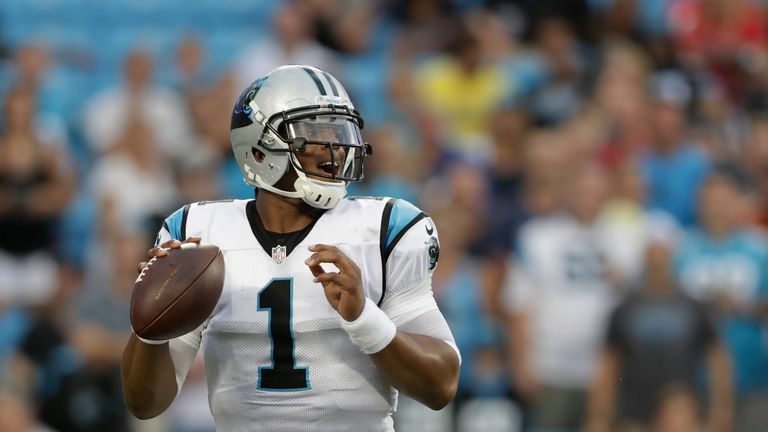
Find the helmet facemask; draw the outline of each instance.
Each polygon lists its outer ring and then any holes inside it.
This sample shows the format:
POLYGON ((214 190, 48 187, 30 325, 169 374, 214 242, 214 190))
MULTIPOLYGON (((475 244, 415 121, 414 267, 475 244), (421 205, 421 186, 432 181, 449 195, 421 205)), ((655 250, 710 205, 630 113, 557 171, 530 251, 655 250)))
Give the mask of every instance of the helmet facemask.
POLYGON ((363 142, 360 130, 363 121, 356 112, 344 106, 313 106, 280 112, 266 122, 265 133, 281 141, 279 146, 267 145, 263 139, 260 146, 271 152, 285 152, 297 176, 294 186, 295 192, 271 188, 267 189, 285 196, 302 198, 306 203, 314 207, 327 209, 335 206, 346 193, 346 183, 363 179, 363 163, 365 156, 371 154, 371 146, 363 142))

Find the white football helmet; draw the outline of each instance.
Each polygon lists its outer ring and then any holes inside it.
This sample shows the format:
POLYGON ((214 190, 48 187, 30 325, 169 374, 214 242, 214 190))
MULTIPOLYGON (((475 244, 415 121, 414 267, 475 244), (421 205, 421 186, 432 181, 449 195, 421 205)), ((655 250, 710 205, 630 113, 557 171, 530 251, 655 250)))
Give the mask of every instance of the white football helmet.
POLYGON ((230 139, 235 157, 247 184, 288 197, 300 198, 313 207, 324 209, 332 208, 346 195, 346 182, 362 180, 363 176, 363 159, 371 153, 371 147, 362 141, 360 130, 363 126, 363 120, 352 104, 347 93, 338 80, 326 72, 314 67, 302 65, 281 66, 253 82, 240 96, 232 113, 230 139), (288 172, 290 166, 298 176, 291 191, 274 186, 288 172), (315 156, 317 167, 303 167, 296 155, 308 151, 315 156))

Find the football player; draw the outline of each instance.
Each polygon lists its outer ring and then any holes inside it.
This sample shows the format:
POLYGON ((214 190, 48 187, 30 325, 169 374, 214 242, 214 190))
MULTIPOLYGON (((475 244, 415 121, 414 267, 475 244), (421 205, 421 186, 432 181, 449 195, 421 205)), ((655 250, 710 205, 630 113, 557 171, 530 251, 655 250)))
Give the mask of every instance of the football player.
POLYGON ((431 277, 439 256, 438 232, 431 218, 410 203, 389 198, 345 198, 346 183, 362 179, 364 159, 372 150, 361 138, 362 121, 340 82, 328 73, 310 66, 282 66, 247 87, 234 106, 231 123, 231 145, 246 182, 257 188, 256 199, 187 204, 167 218, 148 257, 162 257, 185 242, 218 244, 224 254, 226 271, 224 291, 212 315, 193 332, 170 341, 151 341, 132 336, 124 352, 123 379, 126 403, 133 414, 144 419, 158 416, 172 403, 198 350, 203 347, 210 406, 219 431, 392 431, 398 389, 435 410, 446 406, 456 395, 460 357, 450 331, 432 296, 431 277))

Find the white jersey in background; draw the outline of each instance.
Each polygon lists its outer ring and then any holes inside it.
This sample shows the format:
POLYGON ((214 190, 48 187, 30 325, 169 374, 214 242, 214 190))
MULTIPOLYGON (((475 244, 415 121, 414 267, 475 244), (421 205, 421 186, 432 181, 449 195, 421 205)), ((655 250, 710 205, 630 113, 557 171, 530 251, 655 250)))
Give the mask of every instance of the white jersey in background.
POLYGON ((608 315, 615 301, 614 289, 607 278, 609 246, 598 224, 587 226, 581 224, 573 217, 565 213, 552 216, 536 218, 524 225, 520 232, 518 255, 505 288, 506 307, 515 313, 526 313, 529 319, 530 360, 534 374, 542 383, 563 387, 586 388, 592 375, 608 315))
POLYGON ((158 237, 158 242, 200 235, 202 242, 218 245, 223 253, 226 269, 223 293, 209 320, 196 331, 170 342, 179 388, 202 341, 211 411, 220 432, 343 431, 393 431, 391 416, 396 407, 397 393, 387 382, 367 355, 362 353, 340 326, 340 316, 327 301, 321 284, 312 282, 313 276, 304 262, 311 254, 307 247, 314 244, 335 245, 360 267, 365 294, 382 308, 400 330, 441 338, 455 348, 452 336, 434 301, 431 288, 431 277, 439 252, 436 229, 431 219, 411 204, 398 199, 344 199, 334 208, 327 211, 308 229, 293 249, 269 237, 260 227, 253 200, 203 202, 185 206, 167 219, 158 237))

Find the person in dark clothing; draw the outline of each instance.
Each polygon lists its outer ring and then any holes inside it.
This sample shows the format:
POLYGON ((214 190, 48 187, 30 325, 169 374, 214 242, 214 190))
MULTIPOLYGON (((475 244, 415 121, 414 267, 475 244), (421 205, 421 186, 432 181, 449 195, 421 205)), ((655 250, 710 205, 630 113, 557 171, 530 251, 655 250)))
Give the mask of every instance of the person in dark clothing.
POLYGON ((672 388, 683 388, 693 392, 697 389, 697 369, 704 360, 707 364, 709 385, 709 406, 698 408, 701 419, 708 426, 707 430, 724 432, 730 430, 732 387, 727 355, 718 339, 714 325, 706 308, 677 289, 671 266, 670 250, 667 244, 657 241, 650 245, 646 253, 646 275, 643 287, 628 297, 612 314, 598 372, 591 391, 588 421, 584 431, 592 432, 650 427, 653 423, 665 394, 672 388))
POLYGON ((73 173, 65 167, 68 156, 64 150, 55 148, 43 142, 36 133, 34 117, 36 112, 33 88, 19 87, 10 90, 5 99, 0 131, 0 303, 40 303, 53 290, 56 279, 56 265, 52 257, 55 241, 56 222, 66 209, 73 191, 74 181, 73 173))

